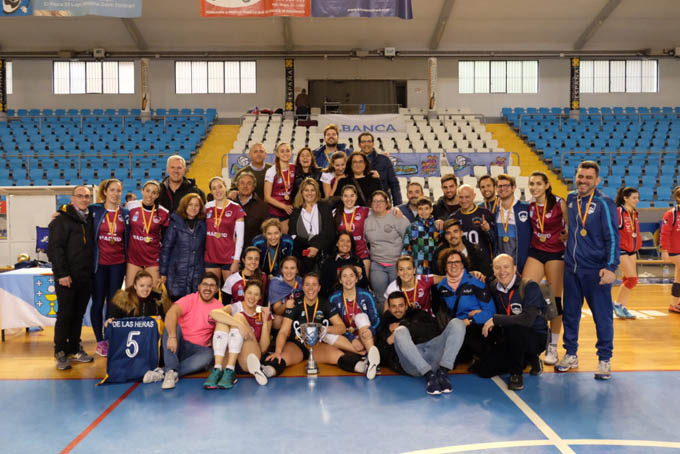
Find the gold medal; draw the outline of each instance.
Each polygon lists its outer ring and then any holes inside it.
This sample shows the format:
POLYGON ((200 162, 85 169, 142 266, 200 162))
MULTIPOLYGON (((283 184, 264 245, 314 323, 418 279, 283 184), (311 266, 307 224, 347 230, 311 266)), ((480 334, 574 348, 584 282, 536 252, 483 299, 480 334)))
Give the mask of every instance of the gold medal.
POLYGON ((547 240, 546 236, 544 235, 539 235, 539 238, 540 242, 546 242, 547 240))
POLYGON ((632 236, 633 238, 637 238, 637 233, 633 233, 632 236))
POLYGON ((114 237, 110 237, 110 244, 113 245, 115 244, 115 239, 114 237))
POLYGON ((587 231, 585 227, 590 208, 594 194, 594 191, 590 196, 587 204, 585 210, 585 215, 582 215, 581 210, 581 198, 577 196, 577 210, 578 216, 581 222, 582 229, 580 231, 580 235, 584 237, 587 235, 587 231))
POLYGON ((146 243, 150 243, 152 240, 153 239, 149 236, 145 236, 147 237, 144 237, 144 242, 146 243))
POLYGON ((580 231, 580 235, 584 237, 587 236, 587 230, 584 228, 583 227, 580 231))
POLYGON ((510 239, 508 236, 504 236, 503 239, 503 241, 507 243, 508 241, 509 243, 510 239))
POLYGON ((287 194, 284 195, 284 200, 288 201, 290 198, 291 197, 287 194))
POLYGON ((220 232, 216 232, 215 234, 215 238, 219 239, 221 238, 221 234, 220 232))

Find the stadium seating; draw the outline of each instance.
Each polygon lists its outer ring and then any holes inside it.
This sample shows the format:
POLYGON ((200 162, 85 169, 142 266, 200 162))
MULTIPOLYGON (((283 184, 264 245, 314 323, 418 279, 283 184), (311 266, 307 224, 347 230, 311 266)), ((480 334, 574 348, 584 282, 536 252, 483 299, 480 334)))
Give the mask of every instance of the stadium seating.
POLYGON ((680 108, 664 107, 629 107, 600 107, 580 108, 578 117, 570 117, 568 108, 534 109, 518 107, 501 109, 501 113, 506 120, 531 147, 566 181, 572 179, 578 162, 584 159, 594 160, 600 164, 604 192, 614 197, 617 189, 623 185, 639 187, 642 206, 668 206, 668 194, 677 181, 678 151, 680 147, 680 108))

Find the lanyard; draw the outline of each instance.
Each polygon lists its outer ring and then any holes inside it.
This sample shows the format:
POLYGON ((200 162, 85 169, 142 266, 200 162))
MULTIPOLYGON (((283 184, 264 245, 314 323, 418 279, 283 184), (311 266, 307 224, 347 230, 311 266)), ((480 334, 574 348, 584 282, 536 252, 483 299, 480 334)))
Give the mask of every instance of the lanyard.
POLYGON ((108 210, 107 209, 106 217, 106 221, 108 226, 111 244, 112 244, 116 241, 114 237, 116 233, 116 231, 119 208, 118 207, 114 213, 114 215, 113 220, 110 219, 108 210))
POLYGON ((577 196, 577 209, 579 220, 580 218, 582 228, 585 228, 586 223, 592 201, 594 194, 594 192, 592 192, 587 204, 585 211, 585 216, 582 215, 581 208, 581 198, 577 196))
POLYGON ((148 224, 147 224, 145 216, 145 210, 143 206, 141 208, 143 223, 146 235, 147 235, 148 237, 155 210, 155 205, 154 205, 151 211, 151 213, 148 224))
MULTIPOLYGON (((503 304, 507 315, 510 315, 511 309, 511 301, 514 294, 514 290, 513 290, 509 292, 508 297, 508 301, 507 305, 503 304)), ((502 298, 501 301, 502 303, 502 298)))
MULTIPOLYGON (((317 296, 312 316, 312 318, 311 322, 313 322, 316 314, 319 303, 319 300, 317 296)), ((303 302, 305 313, 307 323, 310 323, 309 315, 307 310, 307 306, 308 306, 305 300, 303 298, 303 302)))
MULTIPOLYGON (((499 198, 497 196, 494 200, 494 201, 493 205, 491 209, 491 213, 495 214, 499 198)), ((488 210, 489 209, 488 206, 486 199, 484 202, 484 208, 488 210)))
POLYGON ((547 203, 543 205, 543 211, 540 216, 539 213, 539 206, 537 202, 536 205, 537 219, 541 234, 542 233, 544 233, 545 217, 545 216, 547 209, 547 203))
POLYGON ((269 263, 268 265, 270 273, 268 274, 273 274, 273 270, 277 262, 276 261, 280 246, 280 241, 276 248, 275 253, 273 259, 271 256, 269 246, 267 249, 267 258, 269 263))
POLYGON ((357 300, 356 293, 352 306, 352 312, 350 312, 347 304, 347 300, 344 295, 344 292, 343 294, 343 301, 345 309, 345 314, 346 314, 349 321, 349 325, 352 325, 357 305, 357 300))
POLYGON ((501 218, 504 231, 506 235, 505 237, 507 238, 508 229, 510 217, 510 213, 513 208, 514 204, 514 199, 513 197, 513 202, 509 209, 505 210, 507 211, 507 219, 503 214, 503 209, 502 207, 500 208, 501 212, 501 218))
POLYGON ((215 206, 215 213, 214 222, 215 230, 219 232, 219 227, 221 223, 223 217, 225 213, 227 207, 229 203, 228 201, 225 201, 224 205, 220 214, 218 216, 219 208, 216 203, 215 206))
POLYGON ((410 292, 406 291, 403 287, 401 289, 404 294, 406 297, 408 306, 411 307, 417 307, 417 289, 418 285, 417 274, 414 278, 413 299, 413 303, 411 303, 408 294, 410 292))
POLYGON ((352 210, 350 221, 347 220, 346 215, 343 210, 343 219, 345 224, 345 228, 347 232, 352 233, 353 229, 353 226, 355 218, 356 207, 352 210))

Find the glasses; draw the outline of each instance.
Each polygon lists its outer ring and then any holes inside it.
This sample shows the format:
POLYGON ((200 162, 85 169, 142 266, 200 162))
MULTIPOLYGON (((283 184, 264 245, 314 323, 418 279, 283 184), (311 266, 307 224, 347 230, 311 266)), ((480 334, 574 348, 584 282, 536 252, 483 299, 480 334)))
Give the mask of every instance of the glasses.
POLYGON ((219 287, 215 284, 200 283, 199 285, 205 288, 216 288, 219 287))
POLYGON ((459 261, 447 261, 447 266, 457 266, 462 265, 462 261, 458 260, 459 261))
POLYGON ((374 199, 373 202, 375 204, 383 204, 387 203, 386 200, 376 199, 374 199))
POLYGON ((90 199, 91 197, 91 195, 89 194, 74 194, 73 196, 74 198, 83 199, 90 199))
POLYGON ((358 142, 361 144, 362 143, 373 143, 373 141, 371 140, 362 140, 358 142))
POLYGON ((499 189, 503 189, 510 188, 513 186, 510 184, 498 184, 497 187, 499 189))

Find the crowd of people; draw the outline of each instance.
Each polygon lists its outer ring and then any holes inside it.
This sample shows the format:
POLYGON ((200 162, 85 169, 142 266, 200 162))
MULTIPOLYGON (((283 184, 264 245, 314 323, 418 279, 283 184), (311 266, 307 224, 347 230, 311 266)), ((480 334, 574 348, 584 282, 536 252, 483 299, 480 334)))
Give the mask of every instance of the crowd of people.
MULTIPOLYGON (((514 177, 504 174, 477 180, 484 202, 475 206, 475 187, 459 184, 456 175, 441 176, 442 197, 433 203, 416 181, 409 184, 404 204, 391 159, 375 151, 371 133, 359 135, 357 152, 339 143, 339 129, 331 124, 324 130, 324 145, 315 150, 303 148, 295 155, 287 142, 276 145, 274 164, 265 163, 266 151, 262 143, 251 146, 249 165, 238 171, 230 188, 220 176, 210 179, 208 199, 185 174, 186 164, 179 155, 168 158, 166 179, 144 183, 141 199, 122 203, 123 186, 116 178, 101 182, 95 204, 87 187, 75 187, 70 205, 62 206, 49 226, 48 256, 52 264, 59 304, 55 332, 55 356, 58 370, 70 369, 72 363, 93 361, 81 346, 81 325, 88 301, 92 295, 90 318, 97 341, 96 354, 107 357, 108 343, 102 328, 114 318, 155 315, 165 320, 162 341, 164 367, 147 371, 143 382, 161 382, 164 389, 173 388, 181 376, 209 368, 205 389, 233 388, 238 371, 252 374, 260 385, 309 357, 309 351, 295 335, 293 323, 328 322, 328 333, 314 351, 315 360, 374 378, 382 365, 404 374, 424 377, 428 394, 451 392, 449 373, 458 363, 470 362, 470 370, 484 377, 509 373, 508 388, 522 390, 524 369, 537 376, 547 363, 560 372, 578 367, 578 334, 584 297, 593 313, 597 336, 597 379, 610 379, 613 344, 613 317, 634 318, 625 306, 637 280, 634 260, 641 245, 636 188, 622 187, 615 203, 599 191, 599 165, 586 160, 577 167, 574 190, 565 200, 555 195, 546 174, 534 171, 529 177, 531 203, 516 199, 514 177), (614 303, 611 286, 618 266, 623 271, 623 284, 614 303), (558 345, 562 331, 566 355, 558 357, 558 345)), ((664 258, 676 263, 670 310, 680 313, 680 224, 675 207, 664 216, 660 240, 664 258)), ((680 207, 680 187, 672 194, 680 207)))

